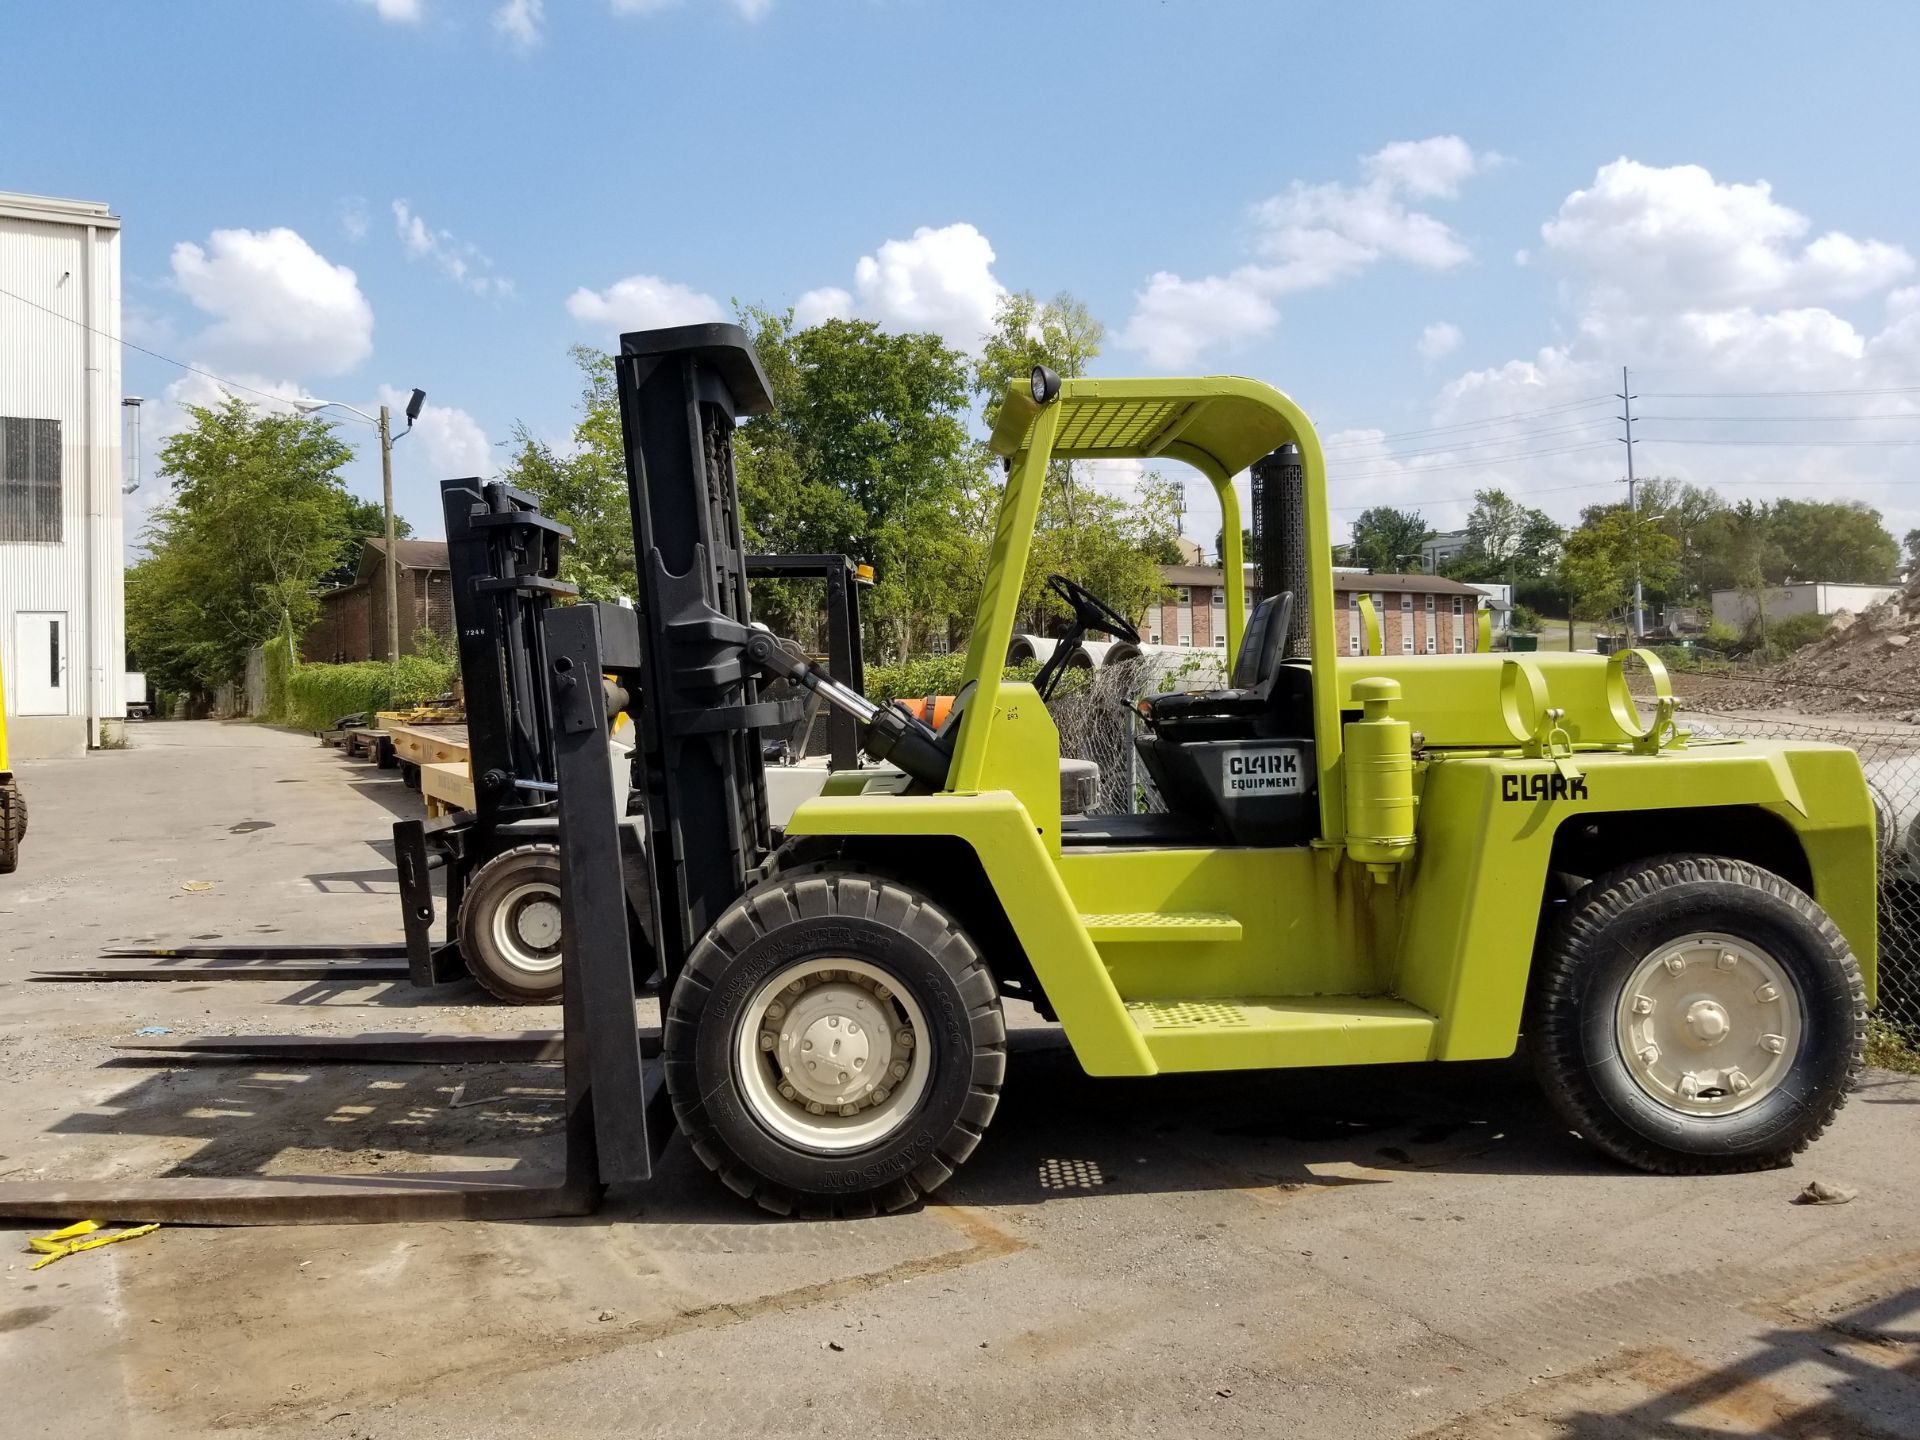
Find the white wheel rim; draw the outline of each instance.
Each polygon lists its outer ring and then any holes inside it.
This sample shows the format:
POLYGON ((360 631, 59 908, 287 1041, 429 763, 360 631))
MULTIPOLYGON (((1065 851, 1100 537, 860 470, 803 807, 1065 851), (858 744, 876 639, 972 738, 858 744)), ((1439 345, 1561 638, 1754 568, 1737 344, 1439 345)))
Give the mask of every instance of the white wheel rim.
POLYGON ((550 972, 561 965, 561 908, 558 887, 547 881, 527 881, 513 887, 494 907, 490 926, 497 951, 517 970, 536 973, 550 972))
POLYGON ((1802 1003, 1796 986, 1777 960, 1753 944, 1719 933, 1698 933, 1667 943, 1646 956, 1629 976, 1617 1002, 1616 1035, 1625 1069, 1642 1091, 1670 1109, 1692 1116, 1723 1116, 1746 1110, 1768 1097, 1792 1070, 1803 1034, 1802 1003))
POLYGON ((840 1153, 869 1148, 895 1133, 907 1122, 927 1088, 933 1063, 928 1044, 930 1034, 919 1005, 886 972, 864 962, 841 957, 821 957, 789 965, 768 979, 741 1014, 735 1039, 735 1058, 744 1100, 757 1119, 777 1136, 811 1150, 840 1153))

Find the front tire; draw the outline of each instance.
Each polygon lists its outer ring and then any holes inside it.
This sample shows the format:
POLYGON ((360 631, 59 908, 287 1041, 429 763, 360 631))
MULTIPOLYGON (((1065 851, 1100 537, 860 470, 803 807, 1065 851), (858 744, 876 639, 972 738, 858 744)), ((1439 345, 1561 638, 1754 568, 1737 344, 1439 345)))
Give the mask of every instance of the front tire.
POLYGON ((25 837, 27 822, 26 805, 22 793, 13 781, 9 780, 4 784, 4 794, 0 794, 0 874, 12 874, 17 868, 19 848, 25 837))
POLYGON ((736 901, 696 946, 669 999, 663 1037, 666 1082, 679 1124, 699 1159, 737 1193, 778 1214, 865 1215, 904 1208, 945 1182, 974 1149, 994 1112, 1005 1071, 1005 1027, 998 992, 977 950, 955 921, 925 896, 877 876, 825 873, 777 880, 736 901))
POLYGON ((1713 856, 1671 856, 1626 866, 1585 886, 1540 961, 1525 1024, 1535 1067, 1546 1095, 1569 1125, 1601 1150, 1636 1168, 1666 1174, 1723 1173, 1785 1166, 1823 1132, 1843 1103, 1864 1055, 1866 1011, 1863 981, 1845 939, 1813 899, 1780 877, 1743 862, 1713 856))
POLYGON ((459 948, 472 977, 493 996, 514 1004, 559 1004, 563 987, 560 861, 556 845, 536 844, 517 847, 495 856, 475 871, 462 897, 458 922, 459 948))

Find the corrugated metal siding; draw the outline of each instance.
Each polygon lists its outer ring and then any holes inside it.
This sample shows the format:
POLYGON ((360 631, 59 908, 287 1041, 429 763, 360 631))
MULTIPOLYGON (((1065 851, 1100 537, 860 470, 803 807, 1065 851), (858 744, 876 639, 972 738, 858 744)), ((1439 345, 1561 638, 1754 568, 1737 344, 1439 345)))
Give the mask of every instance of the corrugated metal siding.
POLYGON ((67 702, 70 715, 117 718, 124 715, 124 622, 120 431, 121 370, 119 336, 121 320, 118 230, 96 226, 89 251, 89 226, 0 216, 0 287, 35 302, 41 309, 0 294, 0 416, 59 422, 61 476, 60 541, 0 542, 0 665, 12 667, 17 610, 64 612, 73 634, 87 637, 67 671, 67 702))

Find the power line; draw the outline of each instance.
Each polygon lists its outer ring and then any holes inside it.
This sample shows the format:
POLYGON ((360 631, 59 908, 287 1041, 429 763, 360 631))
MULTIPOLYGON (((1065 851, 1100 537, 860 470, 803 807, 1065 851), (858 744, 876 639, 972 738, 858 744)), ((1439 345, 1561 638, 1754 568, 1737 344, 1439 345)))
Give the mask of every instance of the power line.
POLYGON ((1920 420, 1920 412, 1909 411, 1859 415, 1640 415, 1637 419, 1648 422, 1654 421, 1692 423, 1850 423, 1881 420, 1920 420))
POLYGON ((289 397, 268 392, 222 376, 198 366, 174 358, 106 331, 0 286, 0 294, 102 337, 109 341, 189 372, 203 376, 226 388, 242 390, 279 404, 292 405, 289 397))
POLYGON ((1811 390, 1783 390, 1748 392, 1648 392, 1641 398, 1672 399, 1762 399, 1920 393, 1920 385, 1890 387, 1811 390))
POLYGON ((1329 472, 1344 480, 1361 480, 1415 477, 1461 469, 1483 468, 1513 461, 1612 448, 1610 442, 1602 440, 1578 445, 1521 452, 1441 465, 1411 467, 1403 471, 1377 469, 1357 474, 1351 471, 1337 471, 1330 464, 1329 472))
MULTIPOLYGON (((1552 487, 1546 487, 1530 490, 1524 498, 1540 495, 1607 488, 1616 481, 1595 481, 1552 487)), ((1478 500, 1477 494, 1420 501, 1423 508, 1473 503, 1478 500)), ((1364 504, 1329 507, 1330 511, 1340 513, 1361 511, 1373 507, 1364 504)))
MULTIPOLYGON (((1595 427, 1612 423, 1610 419, 1604 417, 1578 424, 1527 432, 1526 434, 1493 436, 1478 440, 1463 440, 1419 450, 1397 451, 1375 457, 1363 457, 1352 463, 1364 463, 1368 460, 1399 460, 1434 454, 1453 454, 1490 445, 1507 445, 1591 430, 1595 427)), ((1339 456, 1329 456, 1329 463, 1337 463, 1339 456)))
MULTIPOLYGON (((1348 440, 1327 446, 1328 450, 1356 448, 1397 439, 1417 438, 1477 428, 1583 408, 1606 402, 1612 396, 1600 395, 1534 410, 1516 412, 1422 429, 1387 433, 1361 440, 1348 440)), ((1364 429, 1369 427, 1347 427, 1364 429)))
POLYGON ((1900 448, 1920 445, 1920 438, 1901 440, 1863 439, 1817 439, 1801 440, 1777 438, 1731 438, 1645 437, 1651 443, 1662 445, 1826 447, 1900 448))

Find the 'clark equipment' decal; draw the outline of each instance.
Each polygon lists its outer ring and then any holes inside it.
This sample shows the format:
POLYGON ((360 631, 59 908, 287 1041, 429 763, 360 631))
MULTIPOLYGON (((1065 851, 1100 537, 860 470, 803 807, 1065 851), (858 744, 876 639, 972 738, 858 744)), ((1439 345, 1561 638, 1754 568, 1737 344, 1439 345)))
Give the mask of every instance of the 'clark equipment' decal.
POLYGON ((1502 776, 1502 800, 1509 802, 1531 802, 1588 798, 1587 780, 1584 776, 1567 777, 1557 772, 1546 773, 1510 774, 1502 776))

